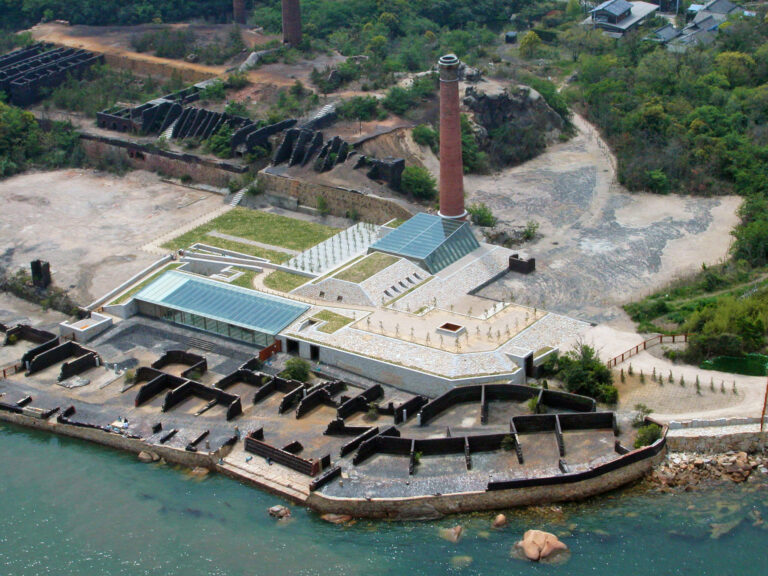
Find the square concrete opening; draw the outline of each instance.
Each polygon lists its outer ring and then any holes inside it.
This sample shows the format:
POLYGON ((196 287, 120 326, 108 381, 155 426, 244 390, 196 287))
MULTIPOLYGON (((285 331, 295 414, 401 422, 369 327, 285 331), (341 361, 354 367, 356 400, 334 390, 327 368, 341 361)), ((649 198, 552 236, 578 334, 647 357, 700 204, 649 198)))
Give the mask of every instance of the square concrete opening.
POLYGON ((437 332, 452 335, 458 335, 463 333, 466 329, 464 326, 448 322, 438 327, 437 332))

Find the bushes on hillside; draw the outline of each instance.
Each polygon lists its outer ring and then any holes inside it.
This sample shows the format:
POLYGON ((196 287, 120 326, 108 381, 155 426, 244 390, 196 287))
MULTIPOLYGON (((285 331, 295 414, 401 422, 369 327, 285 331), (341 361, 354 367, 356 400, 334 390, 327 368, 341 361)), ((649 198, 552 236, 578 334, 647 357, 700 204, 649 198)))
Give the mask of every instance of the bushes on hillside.
POLYGON ((401 179, 401 188, 404 193, 413 195, 415 198, 427 200, 432 199, 436 196, 437 191, 436 180, 428 170, 420 166, 409 166, 404 169, 401 179))
POLYGON ((379 102, 377 98, 373 96, 355 96, 347 100, 337 107, 337 111, 340 117, 347 119, 366 121, 372 120, 379 116, 379 102))

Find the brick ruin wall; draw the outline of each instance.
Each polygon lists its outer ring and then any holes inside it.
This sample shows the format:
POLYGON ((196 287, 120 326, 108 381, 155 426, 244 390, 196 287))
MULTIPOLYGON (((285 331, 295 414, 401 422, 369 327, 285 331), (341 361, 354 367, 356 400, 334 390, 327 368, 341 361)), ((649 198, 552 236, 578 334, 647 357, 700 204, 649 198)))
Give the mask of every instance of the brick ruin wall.
POLYGON ((261 171, 259 175, 259 180, 264 186, 266 192, 280 196, 285 196, 295 199, 301 205, 317 208, 320 196, 325 199, 329 213, 336 216, 348 217, 353 210, 360 220, 382 224, 394 218, 408 219, 413 215, 404 207, 391 200, 364 194, 342 188, 333 187, 261 171))
POLYGON ((132 168, 156 172, 170 177, 181 178, 187 176, 196 182, 218 187, 226 187, 230 180, 242 178, 247 171, 245 167, 225 162, 218 162, 187 154, 180 154, 152 148, 142 145, 111 138, 96 137, 89 135, 81 135, 81 143, 88 157, 92 159, 103 159, 110 155, 116 155, 129 163, 132 168))

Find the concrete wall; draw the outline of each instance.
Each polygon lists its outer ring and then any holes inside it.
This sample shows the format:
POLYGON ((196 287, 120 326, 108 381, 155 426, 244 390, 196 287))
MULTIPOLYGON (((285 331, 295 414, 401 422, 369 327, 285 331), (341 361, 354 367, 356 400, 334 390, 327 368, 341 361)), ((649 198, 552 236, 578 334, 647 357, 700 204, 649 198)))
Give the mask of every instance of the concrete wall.
POLYGON ((85 151, 89 158, 96 159, 104 158, 108 154, 116 155, 128 162, 133 168, 151 171, 178 178, 188 176, 194 181, 218 187, 226 187, 230 180, 242 178, 247 171, 245 167, 225 162, 219 162, 188 154, 180 154, 152 148, 143 145, 114 138, 95 137, 91 135, 81 134, 81 142, 85 151))
POLYGON ((690 452, 719 454, 731 451, 741 451, 749 453, 764 451, 767 445, 765 432, 762 436, 759 432, 735 432, 729 433, 725 431, 719 435, 693 436, 683 436, 667 435, 667 444, 670 451, 677 452, 690 452))
POLYGON ((433 398, 442 394, 457 386, 468 384, 479 384, 491 382, 504 382, 516 384, 525 384, 525 375, 522 369, 506 374, 500 374, 457 379, 449 379, 433 374, 418 371, 414 369, 363 356, 350 352, 329 348, 322 344, 307 342, 294 337, 279 336, 278 339, 282 341, 283 350, 288 350, 286 339, 298 340, 299 344, 299 355, 307 359, 311 359, 310 346, 316 344, 319 348, 319 362, 334 366, 377 382, 385 383, 408 392, 433 398))
POLYGON ((259 181, 264 184, 266 192, 275 195, 281 195, 296 199, 299 204, 317 208, 318 197, 322 196, 326 200, 328 208, 331 214, 344 217, 350 212, 355 211, 361 220, 382 224, 394 218, 408 219, 413 215, 404 207, 391 200, 361 193, 342 188, 328 186, 275 174, 262 170, 259 174, 259 181))
POLYGON ((87 342, 108 329, 113 325, 113 319, 94 312, 92 312, 89 319, 85 319, 72 323, 65 321, 59 324, 60 335, 65 338, 70 337, 78 342, 87 342))

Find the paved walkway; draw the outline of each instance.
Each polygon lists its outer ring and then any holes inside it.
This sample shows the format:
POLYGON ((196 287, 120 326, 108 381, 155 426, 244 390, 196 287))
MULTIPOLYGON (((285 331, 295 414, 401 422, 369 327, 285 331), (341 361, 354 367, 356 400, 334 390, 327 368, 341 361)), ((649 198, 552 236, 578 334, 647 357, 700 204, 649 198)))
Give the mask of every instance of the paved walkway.
POLYGON ((300 254, 298 251, 279 246, 272 245, 251 240, 219 232, 215 230, 207 233, 206 235, 228 240, 239 243, 258 247, 278 252, 294 255, 300 254))
POLYGON ((263 457, 254 454, 246 453, 243 442, 238 442, 229 455, 224 458, 224 463, 219 466, 260 485, 270 491, 278 493, 299 502, 305 501, 309 494, 309 484, 312 478, 278 464, 269 465, 263 457), (247 462, 247 457, 253 457, 247 462))
MULTIPOLYGON (((616 368, 615 375, 620 398, 619 411, 633 410, 635 405, 642 402, 654 411, 654 417, 666 422, 671 420, 712 419, 730 417, 759 417, 762 409, 766 386, 766 378, 741 375, 701 369, 693 365, 676 363, 662 356, 662 344, 631 357, 616 368), (655 368, 656 374, 664 375, 664 386, 651 380, 655 368), (621 368, 625 371, 625 384, 618 382, 621 368), (630 363, 634 373, 634 378, 627 377, 630 363), (642 370, 646 384, 639 383, 639 375, 642 370), (668 383, 670 370, 673 375, 674 383, 668 383), (700 383, 699 392, 695 386, 697 376, 700 383), (685 386, 680 385, 681 376, 684 380, 685 386), (735 381, 736 393, 732 392, 735 381)), ((604 325, 591 328, 577 340, 594 347, 602 360, 606 361, 642 342, 646 336, 604 325)), ((565 350, 577 343, 575 338, 565 350)))

